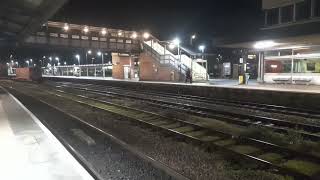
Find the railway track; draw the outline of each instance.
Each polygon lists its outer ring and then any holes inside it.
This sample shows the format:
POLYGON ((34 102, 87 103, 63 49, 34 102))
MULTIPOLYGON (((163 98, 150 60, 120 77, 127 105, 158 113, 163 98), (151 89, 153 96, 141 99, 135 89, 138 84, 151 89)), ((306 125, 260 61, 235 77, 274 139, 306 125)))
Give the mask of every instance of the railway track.
POLYGON ((162 108, 169 109, 167 108, 173 109, 187 113, 216 119, 239 125, 246 126, 260 126, 268 128, 281 133, 287 133, 290 131, 299 134, 306 139, 316 141, 320 141, 320 126, 303 123, 294 122, 285 120, 261 116, 254 115, 242 114, 235 112, 228 112, 210 108, 199 104, 195 105, 188 101, 178 101, 174 98, 168 98, 163 96, 157 95, 158 96, 152 95, 151 97, 148 93, 147 95, 123 91, 123 90, 119 92, 119 90, 112 88, 106 88, 102 86, 90 85, 85 84, 75 85, 70 85, 62 84, 57 88, 70 88, 82 91, 89 92, 94 94, 103 96, 108 95, 115 97, 123 97, 147 102, 155 106, 162 108))
POLYGON ((56 91, 48 91, 48 93, 56 96, 65 100, 69 100, 92 108, 108 112, 120 116, 124 117, 137 123, 149 126, 166 132, 176 136, 182 139, 197 143, 209 147, 221 149, 233 156, 246 159, 273 170, 277 170, 282 174, 288 174, 300 180, 303 179, 310 179, 311 175, 304 172, 300 172, 291 167, 290 164, 294 162, 309 164, 316 164, 320 162, 319 158, 298 152, 263 141, 244 137, 236 137, 229 133, 217 131, 205 128, 201 126, 175 118, 172 118, 161 115, 155 113, 111 103, 106 101, 91 98, 81 95, 72 94, 60 90, 56 91))
MULTIPOLYGON (((246 108, 268 112, 275 113, 279 113, 298 116, 308 118, 320 119, 320 114, 318 110, 314 110, 289 107, 276 105, 266 104, 262 104, 250 102, 243 102, 232 100, 221 99, 215 98, 211 98, 198 96, 179 94, 166 93, 162 92, 142 91, 130 90, 131 92, 147 94, 148 95, 160 96, 170 98, 174 98, 184 100, 192 101, 194 102, 205 103, 229 106, 241 108, 246 108)), ((105 86, 93 84, 85 84, 61 82, 56 82, 56 83, 64 85, 76 85, 84 87, 89 86, 101 87, 110 90, 114 90, 122 92, 124 91, 128 91, 128 89, 118 88, 120 87, 105 86)))
MULTIPOLYGON (((15 95, 23 102, 29 104, 29 106, 38 106, 45 107, 50 109, 54 109, 56 111, 54 116, 57 116, 57 113, 61 114, 66 117, 68 117, 63 120, 71 119, 71 121, 75 121, 80 124, 79 127, 81 126, 85 129, 93 131, 100 135, 109 139, 114 142, 122 148, 129 152, 129 154, 132 154, 140 159, 140 160, 152 165, 155 168, 162 172, 166 175, 168 179, 177 180, 191 180, 171 168, 160 162, 155 160, 152 158, 141 152, 104 130, 85 121, 78 117, 73 115, 58 107, 45 101, 29 95, 27 95, 15 89, 9 89, 9 91, 15 95)), ((86 168, 93 176, 95 179, 102 180, 102 176, 97 173, 91 165, 69 144, 53 129, 52 129, 48 123, 45 123, 46 125, 58 138, 72 153, 74 155, 79 159, 86 168)), ((63 123, 68 125, 68 122, 63 123)), ((53 110, 49 110, 50 113, 53 110)), ((112 147, 115 148, 117 147, 112 147)))

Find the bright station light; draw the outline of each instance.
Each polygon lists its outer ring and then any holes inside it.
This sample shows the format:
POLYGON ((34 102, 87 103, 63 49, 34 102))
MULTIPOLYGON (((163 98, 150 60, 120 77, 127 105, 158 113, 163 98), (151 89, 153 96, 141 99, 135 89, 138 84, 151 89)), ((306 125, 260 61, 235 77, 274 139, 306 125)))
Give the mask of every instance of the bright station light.
POLYGON ((138 38, 137 37, 137 33, 133 33, 131 37, 134 39, 138 38))
POLYGON ((86 27, 84 27, 83 31, 86 33, 90 32, 89 31, 89 29, 86 25, 86 27))
POLYGON ((257 42, 254 46, 255 49, 264 49, 273 47, 277 45, 275 42, 270 40, 271 41, 263 41, 257 42))
POLYGON ((192 39, 195 39, 196 37, 195 33, 194 35, 191 36, 192 39))
POLYGON ((199 48, 199 50, 203 52, 205 50, 205 46, 204 45, 200 45, 199 48))
POLYGON ((67 31, 69 30, 69 25, 66 23, 63 28, 66 32, 67 31))
POLYGON ((103 28, 101 32, 101 33, 103 36, 107 34, 107 32, 105 28, 103 28))
POLYGON ((92 51, 90 50, 87 51, 88 54, 92 54, 92 51))
POLYGON ((151 35, 147 32, 146 31, 143 35, 144 39, 148 39, 150 36, 151 35))
POLYGON ((97 53, 98 56, 101 56, 102 54, 99 50, 97 53))
POLYGON ((172 42, 173 42, 173 44, 177 46, 180 45, 181 42, 179 38, 175 38, 172 42))

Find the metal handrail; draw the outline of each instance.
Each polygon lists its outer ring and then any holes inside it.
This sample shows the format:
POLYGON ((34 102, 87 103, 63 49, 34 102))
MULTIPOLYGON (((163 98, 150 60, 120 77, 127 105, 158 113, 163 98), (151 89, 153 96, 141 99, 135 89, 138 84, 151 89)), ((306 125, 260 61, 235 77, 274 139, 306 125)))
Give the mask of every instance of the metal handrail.
POLYGON ((144 42, 143 47, 148 51, 145 51, 154 58, 161 64, 169 64, 171 65, 178 70, 182 72, 180 73, 186 74, 188 67, 182 63, 175 57, 173 55, 169 54, 162 55, 160 54, 155 50, 151 47, 145 43, 144 42))

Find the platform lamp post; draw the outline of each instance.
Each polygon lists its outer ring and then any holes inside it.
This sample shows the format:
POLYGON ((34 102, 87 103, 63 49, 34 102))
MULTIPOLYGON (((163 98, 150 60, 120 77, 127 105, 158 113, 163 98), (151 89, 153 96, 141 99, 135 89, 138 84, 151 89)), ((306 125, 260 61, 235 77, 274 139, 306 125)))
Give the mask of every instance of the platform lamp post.
POLYGON ((29 61, 27 61, 29 60, 25 61, 27 65, 28 68, 29 66, 29 61))
POLYGON ((50 64, 52 67, 52 57, 49 57, 50 64))
POLYGON ((81 55, 77 54, 75 56, 78 62, 80 73, 79 71, 79 76, 81 76, 81 69, 80 56, 81 55))
POLYGON ((104 64, 104 53, 103 53, 100 51, 98 51, 97 54, 97 56, 101 56, 102 67, 103 77, 105 77, 105 73, 104 64))
POLYGON ((78 54, 76 55, 75 56, 78 62, 79 66, 81 65, 80 62, 80 55, 78 54))
POLYGON ((196 34, 192 34, 194 35, 190 36, 190 45, 193 46, 193 41, 197 38, 196 34))
POLYGON ((87 51, 86 52, 86 64, 88 64, 88 55, 91 55, 93 53, 91 52, 93 51, 89 50, 87 51))
POLYGON ((176 47, 177 46, 179 61, 179 72, 180 70, 179 80, 181 80, 181 55, 180 44, 181 42, 179 38, 175 38, 173 41, 173 43, 176 47))
MULTIPOLYGON (((200 45, 199 48, 200 52, 201 50, 202 56, 202 61, 204 61, 204 52, 206 47, 204 46, 206 45, 200 45)), ((208 62, 206 62, 206 80, 208 80, 208 74, 207 76, 208 70, 208 62)), ((203 66, 203 63, 202 64, 203 66)))

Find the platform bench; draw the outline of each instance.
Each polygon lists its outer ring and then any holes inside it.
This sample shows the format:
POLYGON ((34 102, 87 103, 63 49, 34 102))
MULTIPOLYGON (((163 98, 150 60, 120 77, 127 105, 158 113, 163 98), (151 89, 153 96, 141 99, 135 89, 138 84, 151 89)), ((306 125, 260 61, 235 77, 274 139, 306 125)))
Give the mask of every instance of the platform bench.
POLYGON ((306 78, 308 77, 304 78, 294 78, 293 81, 295 84, 300 84, 309 85, 312 80, 312 78, 306 78))
POLYGON ((272 80, 277 83, 282 84, 290 83, 291 78, 287 78, 283 77, 284 78, 280 77, 278 78, 273 78, 272 80))

